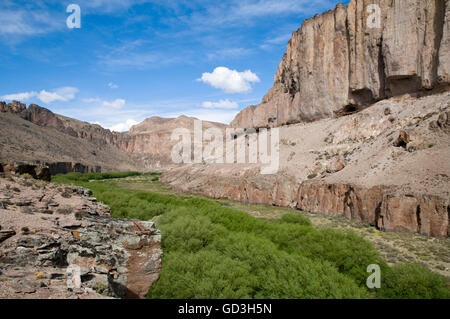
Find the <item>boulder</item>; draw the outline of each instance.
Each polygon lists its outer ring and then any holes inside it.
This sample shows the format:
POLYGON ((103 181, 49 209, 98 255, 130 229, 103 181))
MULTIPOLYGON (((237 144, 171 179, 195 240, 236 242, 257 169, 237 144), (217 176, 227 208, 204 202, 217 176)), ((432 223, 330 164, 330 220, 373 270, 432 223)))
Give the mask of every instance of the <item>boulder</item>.
POLYGON ((49 167, 36 167, 35 171, 36 175, 36 178, 40 180, 47 181, 51 181, 51 175, 52 177, 49 167))
POLYGON ((0 243, 4 242, 4 241, 13 236, 16 235, 16 232, 12 230, 0 230, 0 243))
POLYGON ((401 147, 406 148, 407 144, 411 142, 411 140, 409 135, 406 131, 402 130, 399 134, 398 138, 393 142, 393 146, 396 147, 401 147))

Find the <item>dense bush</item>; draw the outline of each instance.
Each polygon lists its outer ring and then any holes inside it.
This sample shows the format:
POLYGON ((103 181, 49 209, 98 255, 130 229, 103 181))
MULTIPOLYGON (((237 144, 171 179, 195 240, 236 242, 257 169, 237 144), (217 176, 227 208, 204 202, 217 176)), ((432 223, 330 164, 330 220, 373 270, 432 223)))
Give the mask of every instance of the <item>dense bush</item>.
POLYGON ((286 213, 281 217, 280 222, 296 224, 298 224, 307 226, 311 226, 312 225, 310 220, 306 217, 302 215, 297 213, 298 214, 290 213, 286 213))
POLYGON ((368 276, 367 265, 378 264, 382 270, 382 289, 377 291, 378 296, 384 298, 448 298, 449 288, 444 286, 449 282, 440 276, 411 264, 389 268, 370 243, 354 233, 328 229, 315 229, 304 215, 291 213, 287 214, 277 221, 268 221, 254 218, 246 213, 221 205, 215 201, 199 197, 179 198, 174 196, 120 188, 115 183, 94 181, 102 178, 86 178, 76 175, 70 182, 92 189, 97 199, 111 206, 113 217, 132 218, 147 220, 157 217, 157 227, 162 230, 163 266, 160 279, 149 292, 149 298, 367 298, 371 296, 365 285, 368 276))
POLYGON ((382 277, 382 282, 381 289, 376 293, 380 298, 413 299, 436 299, 441 298, 450 299, 450 289, 448 280, 437 274, 430 271, 426 268, 420 265, 414 264, 399 264, 387 270, 382 277))

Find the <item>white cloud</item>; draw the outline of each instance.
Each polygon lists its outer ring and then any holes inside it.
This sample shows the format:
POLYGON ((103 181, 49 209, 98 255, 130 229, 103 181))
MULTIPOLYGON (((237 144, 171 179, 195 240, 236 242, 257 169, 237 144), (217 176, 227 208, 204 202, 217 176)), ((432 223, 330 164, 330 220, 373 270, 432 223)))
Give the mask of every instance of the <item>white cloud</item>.
POLYGON ((107 55, 98 57, 100 62, 101 63, 110 67, 132 68, 139 69, 145 69, 151 67, 159 67, 162 65, 169 65, 177 63, 183 62, 183 58, 180 56, 169 56, 166 54, 159 52, 143 52, 145 53, 137 52, 114 52, 107 55))
POLYGON ((106 127, 112 131, 121 132, 129 131, 131 127, 137 124, 138 124, 138 122, 132 119, 128 119, 126 122, 113 125, 114 126, 106 127))
POLYGON ((106 107, 114 108, 115 109, 119 109, 123 107, 125 105, 126 101, 123 99, 117 99, 115 100, 110 102, 106 101, 104 101, 102 105, 106 107))
POLYGON ((217 102, 211 102, 207 101, 202 103, 202 105, 204 108, 215 109, 236 109, 240 106, 235 102, 231 101, 227 99, 228 100, 221 100, 217 102))
POLYGON ((251 83, 259 82, 260 80, 256 74, 249 70, 243 72, 239 72, 235 70, 231 70, 225 67, 218 67, 211 73, 203 73, 202 78, 199 80, 212 86, 223 90, 227 93, 242 93, 247 92, 251 90, 251 83))
POLYGON ((201 28, 204 30, 210 30, 212 24, 217 28, 226 28, 230 26, 253 24, 258 19, 277 19, 281 25, 284 21, 285 16, 313 16, 313 15, 335 7, 337 1, 327 0, 230 0, 228 1, 211 1, 211 4, 205 7, 205 10, 193 10, 193 13, 182 17, 186 24, 194 28, 201 28))
POLYGON ((57 89, 52 92, 48 92, 44 90, 43 90, 39 93, 38 97, 42 102, 46 103, 50 103, 54 101, 67 101, 71 100, 75 98, 75 96, 79 91, 77 88, 73 87, 63 87, 58 89, 57 89))
POLYGON ((108 86, 112 89, 116 89, 120 87, 119 86, 111 82, 109 84, 108 82, 108 86))
POLYGON ((80 91, 74 87, 62 87, 55 90, 51 92, 44 90, 42 90, 39 92, 34 91, 5 95, 0 98, 7 100, 12 100, 27 101, 33 98, 37 98, 41 101, 47 104, 56 101, 61 101, 66 102, 71 100, 75 98, 75 95, 80 91))
POLYGON ((97 98, 86 98, 82 100, 83 102, 88 103, 100 103, 101 101, 101 99, 97 98))
POLYGON ((34 97, 38 94, 35 92, 23 92, 25 93, 20 93, 5 95, 1 96, 1 99, 7 100, 26 101, 33 97, 34 97))
POLYGON ((0 7, 0 21, 3 21, 0 25, 0 35, 4 35, 8 36, 13 35, 19 35, 26 36, 47 33, 63 29, 65 22, 63 13, 56 13, 57 17, 56 18, 54 13, 51 14, 38 6, 38 7, 28 10, 18 7, 12 10, 7 8, 0 7))

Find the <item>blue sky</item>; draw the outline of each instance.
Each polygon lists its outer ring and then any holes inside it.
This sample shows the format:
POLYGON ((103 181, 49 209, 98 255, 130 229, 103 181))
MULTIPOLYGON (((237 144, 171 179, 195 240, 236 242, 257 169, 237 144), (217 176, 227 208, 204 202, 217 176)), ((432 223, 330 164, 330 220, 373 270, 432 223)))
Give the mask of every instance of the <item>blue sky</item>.
POLYGON ((0 100, 18 99, 28 104, 33 103, 46 107, 57 113, 93 123, 98 123, 107 128, 122 131, 150 116, 175 117, 184 114, 202 119, 229 123, 239 111, 249 105, 258 104, 273 84, 273 78, 292 32, 299 28, 304 19, 333 8, 339 1, 347 5, 348 1, 325 0, 202 0, 72 0, 66 1, 46 0, 21 1, 1 0, 0 5, 0 100), (66 24, 67 16, 66 7, 73 3, 81 7, 81 29, 69 29, 66 24))

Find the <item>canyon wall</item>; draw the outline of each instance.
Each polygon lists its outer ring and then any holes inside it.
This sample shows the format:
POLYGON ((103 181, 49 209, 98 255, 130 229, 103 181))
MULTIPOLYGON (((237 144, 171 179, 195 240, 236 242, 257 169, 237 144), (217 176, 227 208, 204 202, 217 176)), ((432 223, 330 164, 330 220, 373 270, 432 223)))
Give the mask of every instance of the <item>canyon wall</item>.
POLYGON ((230 199, 251 204, 261 204, 295 208, 299 210, 333 216, 344 216, 350 219, 366 222, 383 231, 414 232, 429 236, 446 237, 450 236, 450 202, 448 198, 441 196, 418 194, 406 194, 398 191, 396 187, 381 186, 368 187, 352 184, 330 184, 318 181, 311 181, 299 182, 292 178, 285 176, 273 176, 230 179, 226 177, 219 178, 214 175, 195 177, 193 181, 186 178, 186 172, 168 172, 163 175, 162 181, 179 189, 218 199, 230 199), (183 190, 182 184, 190 186, 183 190))
POLYGON ((275 76, 273 87, 263 99, 260 105, 247 107, 231 123, 231 127, 250 128, 271 127, 335 117, 356 111, 379 100, 406 94, 427 94, 431 90, 447 89, 450 82, 449 74, 450 62, 450 0, 351 0, 347 7, 340 4, 333 10, 304 21, 302 27, 294 32, 275 76))

